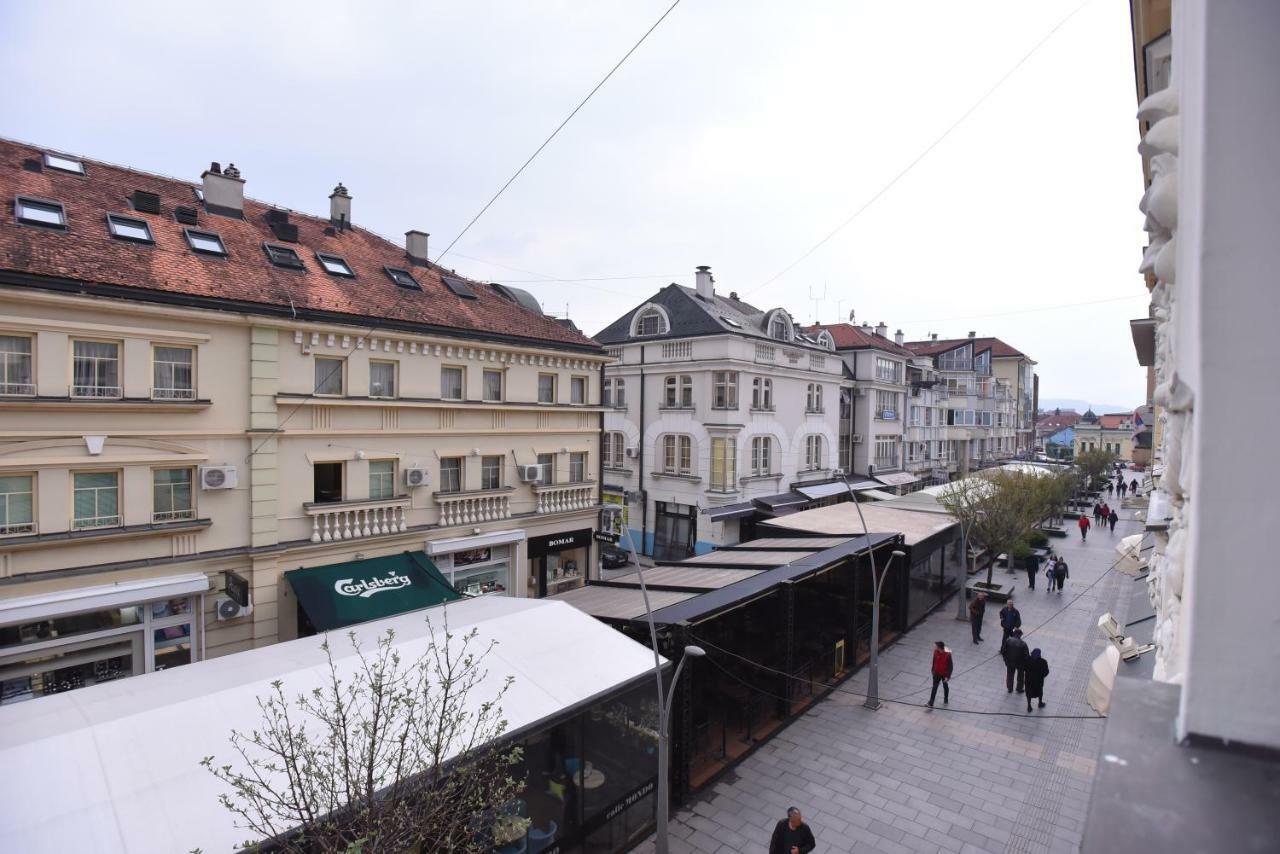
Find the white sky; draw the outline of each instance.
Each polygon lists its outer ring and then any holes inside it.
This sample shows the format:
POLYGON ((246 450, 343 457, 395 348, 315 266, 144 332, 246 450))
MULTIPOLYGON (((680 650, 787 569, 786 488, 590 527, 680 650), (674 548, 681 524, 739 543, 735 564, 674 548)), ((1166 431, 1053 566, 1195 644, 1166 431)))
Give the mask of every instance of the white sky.
MULTIPOLYGON (((1145 312, 1144 290, 1136 270, 1144 238, 1136 205, 1142 191, 1127 3, 1090 1, 943 142, 847 228, 787 274, 761 288, 867 201, 932 142, 1073 9, 1081 0, 903 2, 685 0, 443 262, 471 276, 517 283, 592 334, 671 280, 691 285, 694 265, 710 264, 722 291, 734 290, 763 309, 781 304, 805 321, 829 322, 848 315, 902 329, 910 338, 997 335, 1038 360, 1042 395, 1132 405, 1142 401, 1145 373, 1136 364, 1126 321, 1145 312), (637 277, 590 282, 546 282, 595 277, 637 277)), ((237 163, 253 197, 322 215, 338 179, 352 189, 355 222, 390 236, 415 227, 432 233, 433 258, 665 8, 671 0, 594 0, 590 2, 262 2, 0 3, 1 135, 195 181, 211 160, 237 163)))

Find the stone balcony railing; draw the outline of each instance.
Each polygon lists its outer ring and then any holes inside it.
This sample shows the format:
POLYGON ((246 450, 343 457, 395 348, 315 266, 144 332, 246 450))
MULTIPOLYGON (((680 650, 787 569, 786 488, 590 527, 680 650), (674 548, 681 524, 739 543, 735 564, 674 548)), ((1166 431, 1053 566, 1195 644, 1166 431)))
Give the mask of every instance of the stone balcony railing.
POLYGON ((313 503, 304 505, 304 511, 312 520, 311 542, 325 542, 337 540, 356 539, 403 532, 407 529, 405 512, 411 502, 408 497, 380 500, 359 500, 339 502, 313 503))
POLYGON ((540 514, 563 512, 591 508, 595 503, 596 484, 592 482, 575 483, 550 485, 536 485, 534 489, 537 505, 536 512, 540 514))
POLYGON ((440 526, 451 526, 505 519, 510 517, 510 491, 487 490, 478 492, 436 493, 434 497, 440 509, 440 526))

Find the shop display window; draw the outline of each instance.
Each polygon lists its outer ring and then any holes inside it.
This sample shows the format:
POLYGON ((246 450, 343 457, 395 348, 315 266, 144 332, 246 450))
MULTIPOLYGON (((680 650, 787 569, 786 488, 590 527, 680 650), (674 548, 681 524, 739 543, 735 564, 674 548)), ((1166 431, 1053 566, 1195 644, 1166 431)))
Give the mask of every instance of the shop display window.
POLYGON ((495 548, 487 547, 454 552, 447 563, 442 562, 441 569, 446 575, 454 589, 468 596, 495 595, 506 595, 510 588, 510 578, 511 566, 509 545, 495 548))

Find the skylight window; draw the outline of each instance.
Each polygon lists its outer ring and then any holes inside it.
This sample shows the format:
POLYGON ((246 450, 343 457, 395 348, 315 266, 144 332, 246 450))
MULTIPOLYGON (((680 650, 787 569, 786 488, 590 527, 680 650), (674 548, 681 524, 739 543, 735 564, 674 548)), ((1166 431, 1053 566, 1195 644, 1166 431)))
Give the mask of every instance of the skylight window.
POLYGON ((85 171, 83 162, 78 160, 50 153, 44 153, 44 163, 45 167, 78 175, 84 175, 85 171))
POLYGON ((116 238, 135 242, 148 243, 154 243, 148 224, 142 220, 115 214, 108 214, 107 219, 110 232, 116 238))
POLYGON ((442 276, 442 281, 451 292, 460 297, 467 299, 476 299, 476 295, 472 290, 467 282, 459 278, 447 276, 442 276))
POLYGON ((397 268, 383 267, 386 273, 398 287, 409 289, 421 290, 419 283, 414 278, 407 270, 397 268))
POLYGON ((738 328, 743 328, 741 323, 734 319, 727 316, 722 315, 721 318, 725 323, 733 327, 738 328))
POLYGON ((184 230, 188 242, 192 250, 198 253, 223 256, 228 254, 221 237, 215 233, 195 230, 189 228, 184 230))
POLYGON ((15 214, 18 221, 30 225, 57 228, 66 228, 65 212, 61 203, 51 201, 39 200, 20 196, 15 199, 15 214))
POLYGON ((316 253, 316 256, 326 271, 332 275, 353 278, 354 274, 352 270, 346 261, 342 257, 334 255, 321 253, 316 253))
POLYGON ((276 266, 294 269, 305 269, 304 263, 296 251, 290 248, 264 242, 264 248, 271 263, 276 266))

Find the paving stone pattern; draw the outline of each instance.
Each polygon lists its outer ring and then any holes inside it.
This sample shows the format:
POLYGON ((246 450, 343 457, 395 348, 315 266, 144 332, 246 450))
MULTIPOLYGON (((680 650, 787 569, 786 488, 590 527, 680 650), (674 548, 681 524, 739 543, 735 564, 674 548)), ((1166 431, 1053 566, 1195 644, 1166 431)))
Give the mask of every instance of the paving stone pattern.
MULTIPOLYGON (((1096 619, 1109 609, 1124 624, 1133 578, 1111 571, 1120 538, 1143 530, 1128 506, 1114 533, 1096 528, 1082 544, 1077 532, 1051 543, 1071 567, 1065 592, 1046 592, 1043 577, 1028 591, 1025 572, 996 568, 996 576, 1017 579, 1016 601, 1030 648, 1040 647, 1052 670, 1046 682, 1046 708, 1026 715, 1023 695, 1006 693, 1004 664, 999 658, 998 602, 988 604, 983 644, 972 644, 968 623, 955 620, 955 600, 948 601, 880 657, 881 696, 920 705, 889 703, 874 713, 862 707, 866 668, 808 711, 671 820, 671 851, 684 854, 766 851, 773 826, 793 803, 801 808, 818 841, 817 852, 939 852, 1023 854, 1069 854, 1079 847, 1103 724, 1101 719, 1054 719, 1044 715, 1094 715, 1084 699, 1091 663, 1106 643, 1096 631, 1096 619), (946 640, 956 661, 950 705, 927 709, 931 652, 935 640, 946 640), (1014 713, 1009 716, 968 714, 964 711, 1014 713)), ((636 850, 652 851, 652 838, 636 850)))

